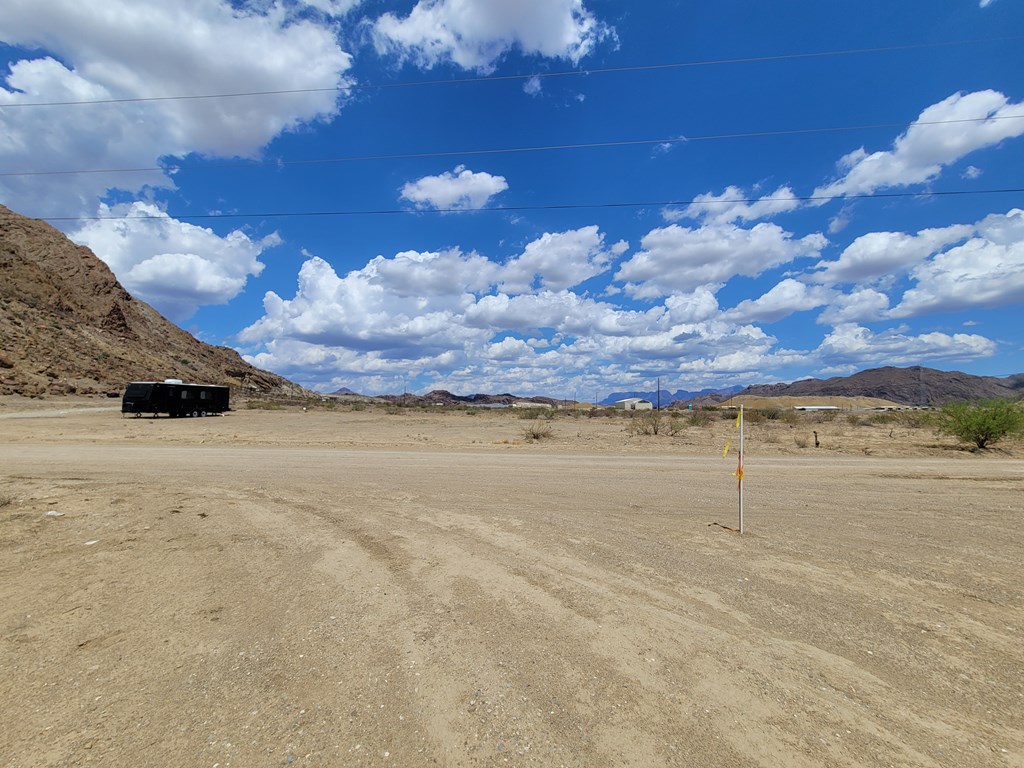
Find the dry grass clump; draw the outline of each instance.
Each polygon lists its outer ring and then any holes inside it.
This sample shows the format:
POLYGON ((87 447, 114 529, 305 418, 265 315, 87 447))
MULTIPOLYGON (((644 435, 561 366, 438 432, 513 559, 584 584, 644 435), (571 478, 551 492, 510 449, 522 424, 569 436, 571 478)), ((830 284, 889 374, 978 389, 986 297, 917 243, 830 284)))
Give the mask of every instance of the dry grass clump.
POLYGON ((14 495, 6 494, 0 494, 0 508, 3 508, 9 506, 14 503, 15 499, 14 495))
POLYGON ((538 441, 554 437, 551 424, 540 421, 535 421, 523 427, 523 437, 527 440, 534 441, 538 441))

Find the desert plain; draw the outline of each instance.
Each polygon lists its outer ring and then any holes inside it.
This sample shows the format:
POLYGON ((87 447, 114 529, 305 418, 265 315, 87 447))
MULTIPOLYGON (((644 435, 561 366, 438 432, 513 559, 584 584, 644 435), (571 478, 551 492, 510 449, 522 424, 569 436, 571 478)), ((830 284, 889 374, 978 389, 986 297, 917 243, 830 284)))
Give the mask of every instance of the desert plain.
POLYGON ((0 403, 0 759, 4 766, 727 766, 1024 766, 1024 446, 1018 441, 971 453, 915 422, 846 412, 825 419, 749 421, 745 427, 744 534, 737 534, 736 428, 731 417, 640 435, 627 419, 565 413, 535 423, 510 410, 450 411, 369 406, 246 408, 204 419, 121 418, 115 399, 7 399, 0 403), (528 436, 536 423, 551 428, 540 440, 528 436))

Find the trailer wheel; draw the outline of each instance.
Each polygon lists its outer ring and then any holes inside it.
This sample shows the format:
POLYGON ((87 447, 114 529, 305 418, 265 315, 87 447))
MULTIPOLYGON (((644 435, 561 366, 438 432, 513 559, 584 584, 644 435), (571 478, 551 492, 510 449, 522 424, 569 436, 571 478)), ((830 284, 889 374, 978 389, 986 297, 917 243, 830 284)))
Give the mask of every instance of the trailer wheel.
POLYGON ((205 410, 200 412, 200 417, 205 417, 208 415, 206 411, 205 410))

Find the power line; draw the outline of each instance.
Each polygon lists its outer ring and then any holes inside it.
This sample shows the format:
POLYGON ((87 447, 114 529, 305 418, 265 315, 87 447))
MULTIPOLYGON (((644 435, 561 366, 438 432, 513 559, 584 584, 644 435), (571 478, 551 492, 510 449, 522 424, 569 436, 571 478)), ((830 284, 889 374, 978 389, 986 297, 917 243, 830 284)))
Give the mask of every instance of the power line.
POLYGON ((1024 40, 1024 36, 1008 36, 1008 37, 912 44, 896 46, 862 48, 749 57, 731 58, 658 64, 568 70, 515 75, 496 75, 475 77, 361 84, 353 83, 333 87, 271 90, 208 94, 182 94, 176 95, 40 102, 5 103, 0 108, 51 107, 219 99, 244 97, 290 95, 329 92, 341 93, 356 90, 377 90, 414 87, 538 79, 693 68, 734 64, 745 64, 931 49, 936 48, 1009 42, 1024 40))
MULTIPOLYGON (((905 122, 830 127, 741 132, 664 138, 499 148, 349 156, 292 160, 283 159, 248 162, 228 162, 199 165, 179 165, 121 168, 106 168, 66 170, 0 172, 0 177, 130 173, 232 169, 254 169, 270 167, 337 164, 352 162, 508 154, 551 151, 657 145, 748 138, 763 138, 901 128, 906 126, 905 122)), ((912 126, 930 126, 1018 119, 1024 119, 1023 114, 930 121, 914 121, 912 126)))
MULTIPOLYGON (((623 202, 544 204, 482 208, 411 209, 407 208, 318 211, 192 214, 170 217, 180 221, 199 220, 255 218, 339 217, 358 216, 442 214, 455 213, 491 212, 495 213, 552 210, 571 210, 687 206, 694 205, 751 204, 760 202, 762 198, 732 198, 709 200, 627 201, 623 202)), ((783 198, 772 198, 773 203, 793 203, 824 202, 840 199, 877 199, 943 197, 1024 193, 1024 187, 975 190, 959 190, 858 194, 794 196, 783 198)), ((110 215, 106 216, 65 216, 39 217, 42 221, 55 222, 67 221, 150 220, 163 220, 167 215, 110 215)))

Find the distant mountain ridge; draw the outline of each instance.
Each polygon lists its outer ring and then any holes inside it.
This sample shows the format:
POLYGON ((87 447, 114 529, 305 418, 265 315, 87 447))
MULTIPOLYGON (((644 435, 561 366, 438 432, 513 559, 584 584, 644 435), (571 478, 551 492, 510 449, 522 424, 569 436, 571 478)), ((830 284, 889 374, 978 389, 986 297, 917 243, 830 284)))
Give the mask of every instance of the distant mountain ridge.
POLYGON ((545 397, 521 397, 506 393, 492 395, 479 393, 467 396, 456 395, 446 390, 434 390, 425 395, 404 394, 400 395, 381 395, 377 399, 402 404, 470 405, 487 406, 510 406, 516 403, 533 403, 552 406, 560 405, 563 401, 545 397))
MULTIPOLYGON (((687 401, 714 395, 720 395, 726 397, 736 394, 744 388, 738 385, 716 388, 708 388, 696 391, 678 390, 673 393, 667 390, 662 390, 660 394, 660 402, 664 406, 677 401, 687 401)), ((598 403, 609 406, 620 400, 637 397, 644 399, 656 404, 659 400, 658 391, 632 391, 613 392, 607 395, 598 403)))
POLYGON ((128 381, 176 378, 192 382, 229 385, 238 392, 301 396, 306 390, 280 376, 253 367, 231 348, 207 345, 169 321, 144 302, 128 294, 107 266, 87 248, 75 245, 50 224, 18 215, 0 204, 0 395, 22 395, 120 393, 128 381))
MULTIPOLYGON (((693 391, 679 390, 672 392, 662 389, 660 400, 662 407, 683 403, 710 407, 735 396, 821 398, 828 397, 873 398, 908 406, 942 405, 951 402, 1002 398, 1014 400, 1024 397, 1024 373, 1001 378, 942 371, 918 366, 905 368, 889 367, 870 369, 849 376, 824 379, 806 379, 788 384, 784 383, 754 385, 743 388, 737 385, 693 391)), ((522 397, 507 393, 460 396, 444 390, 435 390, 425 395, 381 395, 370 399, 406 404, 477 405, 507 405, 528 402, 558 406, 568 401, 547 397, 522 397)), ((637 397, 659 403, 658 392, 632 390, 609 393, 597 405, 610 406, 622 399, 637 397)), ((347 388, 342 388, 333 395, 363 397, 347 388)))
POLYGON ((825 396, 878 398, 909 406, 943 405, 952 402, 1004 398, 1014 400, 1024 395, 1024 374, 1017 374, 1003 378, 973 375, 955 371, 949 372, 918 366, 905 368, 887 367, 870 369, 845 377, 835 377, 827 379, 806 379, 787 384, 782 383, 750 386, 736 394, 765 397, 780 396, 808 397, 825 396))

